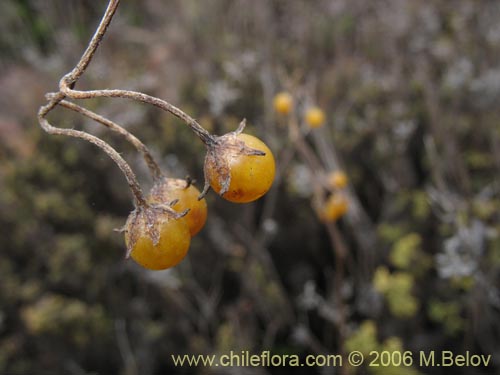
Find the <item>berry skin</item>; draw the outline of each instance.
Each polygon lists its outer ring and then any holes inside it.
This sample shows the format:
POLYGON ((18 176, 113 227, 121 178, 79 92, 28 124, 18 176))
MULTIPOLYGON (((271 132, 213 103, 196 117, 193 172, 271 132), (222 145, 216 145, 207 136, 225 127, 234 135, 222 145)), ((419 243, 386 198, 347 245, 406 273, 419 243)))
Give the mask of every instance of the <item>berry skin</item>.
POLYGON ((205 199, 198 200, 200 192, 195 186, 182 179, 163 178, 154 185, 148 198, 148 203, 152 203, 169 205, 172 201, 179 200, 171 208, 180 213, 189 210, 187 214, 179 220, 185 220, 189 228, 191 236, 196 235, 205 225, 207 218, 207 205, 205 199))
POLYGON ((342 189, 346 187, 348 182, 348 178, 346 174, 342 171, 336 171, 331 173, 330 173, 327 178, 329 187, 333 189, 342 189))
POLYGON ((318 128, 322 126, 324 124, 325 120, 325 116, 324 111, 317 107, 311 107, 306 111, 305 116, 305 120, 309 127, 312 128, 318 128))
POLYGON ((247 134, 229 133, 218 138, 216 144, 210 148, 205 161, 205 176, 213 190, 227 200, 236 203, 245 203, 253 201, 261 197, 270 189, 275 177, 275 161, 271 151, 260 139, 247 134))
POLYGON ((337 220, 348 212, 348 203, 347 199, 343 194, 337 193, 333 193, 327 200, 321 212, 321 219, 326 222, 332 222, 337 220))
POLYGON ((144 267, 151 270, 163 270, 177 265, 186 255, 189 249, 191 238, 188 227, 185 221, 181 219, 182 215, 166 209, 155 206, 149 206, 144 208, 138 208, 130 214, 125 227, 125 240, 127 247, 127 252, 135 262, 144 267))
POLYGON ((275 111, 280 114, 285 115, 289 114, 291 111, 293 107, 293 100, 292 96, 288 93, 286 92, 282 92, 277 94, 274 98, 273 103, 275 111))

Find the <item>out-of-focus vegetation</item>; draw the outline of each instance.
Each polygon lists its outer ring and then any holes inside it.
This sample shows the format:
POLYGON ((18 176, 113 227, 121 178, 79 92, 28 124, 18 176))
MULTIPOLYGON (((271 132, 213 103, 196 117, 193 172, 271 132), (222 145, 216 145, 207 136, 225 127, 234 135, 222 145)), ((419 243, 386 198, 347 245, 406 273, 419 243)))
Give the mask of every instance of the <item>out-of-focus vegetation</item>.
MULTIPOLYGON (((235 129, 243 116, 249 121, 248 130, 266 141, 277 157, 279 176, 272 191, 256 203, 238 206, 208 194, 209 218, 205 229, 193 239, 189 255, 177 268, 163 272, 149 272, 124 259, 123 237, 112 230, 122 226, 132 206, 127 184, 114 163, 89 143, 43 134, 35 118, 45 92, 56 90, 59 77, 74 66, 96 26, 107 2, 83 0, 65 1, 6 0, 0 3, 0 373, 144 374, 195 373, 196 369, 173 369, 170 353, 222 353, 243 350, 296 354, 337 353, 342 350, 448 350, 492 355, 490 367, 474 369, 478 374, 500 372, 500 73, 500 3, 493 1, 328 0, 310 1, 260 0, 168 0, 123 1, 101 47, 79 86, 86 88, 130 88, 163 98, 182 108, 216 135, 235 129), (335 226, 347 250, 346 269, 339 281, 335 250, 314 208, 312 170, 293 150, 285 119, 273 112, 273 96, 284 89, 294 97, 296 114, 315 104, 327 114, 324 126, 310 131, 305 141, 321 155, 336 155, 336 161, 322 158, 326 170, 341 166, 349 178, 349 210, 335 226)), ((172 177, 190 175, 201 183, 204 148, 184 124, 156 109, 118 99, 98 99, 84 104, 121 124, 148 144, 172 177)), ((97 125, 60 108, 49 117, 56 125, 84 129, 108 140, 129 160, 146 188, 151 185, 144 163, 129 145, 97 125)), ((442 368, 345 369, 352 373, 446 373, 442 368)), ((246 373, 294 373, 291 369, 245 369, 246 373)), ((220 369, 200 368, 197 373, 221 373, 220 369)), ((454 374, 468 374, 471 368, 455 368, 454 374)), ((330 369, 309 369, 311 373, 329 373, 330 369)))

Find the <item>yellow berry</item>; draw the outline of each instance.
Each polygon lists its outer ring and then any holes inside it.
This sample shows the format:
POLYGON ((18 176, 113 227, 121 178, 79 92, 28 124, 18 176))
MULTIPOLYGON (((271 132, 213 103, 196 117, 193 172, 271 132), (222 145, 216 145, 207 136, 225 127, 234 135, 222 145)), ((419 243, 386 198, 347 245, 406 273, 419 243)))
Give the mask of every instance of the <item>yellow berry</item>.
POLYGON ((292 96, 288 93, 286 92, 282 92, 277 94, 274 98, 274 108, 277 113, 284 115, 286 115, 290 113, 293 107, 293 100, 292 96))
POLYGON ((305 116, 305 120, 309 127, 312 128, 316 128, 320 127, 324 124, 325 120, 325 116, 324 111, 317 107, 311 107, 306 111, 305 116))
POLYGON ((323 221, 330 222, 335 221, 344 215, 348 210, 348 203, 347 199, 344 194, 337 193, 333 193, 327 200, 321 212, 321 217, 323 221))
POLYGON ((178 219, 171 213, 151 207, 148 207, 139 211, 135 211, 130 214, 126 224, 125 239, 126 244, 131 257, 139 264, 144 267, 151 270, 163 270, 177 265, 186 255, 189 249, 191 237, 188 226, 185 220, 178 219))
POLYGON ((274 180, 275 174, 275 161, 272 151, 259 139, 253 136, 243 133, 238 135, 230 134, 224 136, 220 138, 221 145, 217 151, 206 158, 205 163, 205 172, 208 180, 211 186, 216 193, 221 194, 225 180, 229 181, 229 185, 226 191, 222 193, 222 197, 229 201, 237 203, 245 203, 253 201, 264 195, 270 188, 274 180), (264 155, 250 155, 244 152, 244 147, 257 150, 264 153, 264 155))
POLYGON ((148 198, 148 203, 167 204, 175 200, 179 201, 172 206, 173 210, 180 213, 188 209, 189 211, 186 216, 180 219, 186 221, 190 231, 191 236, 196 235, 204 226, 207 219, 207 205, 205 199, 198 200, 200 193, 198 189, 192 184, 188 184, 184 179, 163 178, 154 185, 148 198))
POLYGON ((327 178, 329 187, 333 189, 341 189, 347 186, 348 181, 348 177, 347 176, 344 172, 339 170, 340 171, 335 171, 330 173, 327 178))

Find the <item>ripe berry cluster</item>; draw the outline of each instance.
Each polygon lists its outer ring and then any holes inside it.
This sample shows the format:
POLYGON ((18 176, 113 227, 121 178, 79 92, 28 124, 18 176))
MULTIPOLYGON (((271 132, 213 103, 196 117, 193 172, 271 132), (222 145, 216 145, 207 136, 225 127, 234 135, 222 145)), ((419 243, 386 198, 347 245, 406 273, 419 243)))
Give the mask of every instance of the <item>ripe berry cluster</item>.
MULTIPOLYGON (((287 116, 291 114, 294 108, 294 100, 291 94, 287 92, 281 92, 276 94, 273 101, 275 111, 280 115, 287 116)), ((320 108, 316 106, 308 106, 305 110, 303 114, 305 122, 311 129, 318 128, 324 125, 326 117, 324 111, 320 108)))
POLYGON ((303 155, 306 162, 313 171, 321 170, 321 175, 326 176, 323 178, 318 178, 318 185, 323 188, 317 190, 326 191, 326 199, 322 193, 318 200, 317 209, 319 218, 324 222, 334 222, 343 216, 348 212, 349 204, 346 194, 345 189, 348 183, 348 178, 346 174, 338 168, 332 172, 324 172, 321 162, 313 149, 309 147, 307 142, 304 141, 305 133, 323 127, 326 121, 326 116, 324 111, 316 105, 306 105, 303 111, 297 111, 303 115, 297 119, 294 109, 294 98, 289 92, 281 92, 275 95, 273 103, 275 112, 279 115, 281 120, 285 120, 289 127, 291 136, 295 142, 298 151, 303 155), (306 131, 301 131, 300 122, 303 122, 306 131))
POLYGON ((79 61, 72 70, 60 79, 58 92, 46 94, 48 103, 39 108, 38 117, 41 127, 50 134, 68 136, 83 139, 96 145, 109 155, 123 172, 134 197, 135 208, 130 214, 125 225, 121 230, 125 235, 127 255, 146 268, 156 270, 165 269, 176 265, 184 258, 189 248, 191 237, 197 234, 205 224, 207 216, 207 206, 204 198, 210 187, 222 197, 230 201, 242 203, 254 201, 264 195, 270 188, 273 182, 275 173, 275 164, 273 154, 267 146, 257 138, 243 133, 246 121, 243 120, 237 130, 221 136, 212 135, 195 120, 178 108, 163 100, 143 93, 125 90, 113 89, 82 91, 75 89, 76 84, 86 70, 103 38, 119 4, 119 0, 110 0, 104 15, 94 35, 79 61), (207 150, 204 166, 205 185, 201 194, 192 184, 190 180, 182 180, 165 177, 158 165, 145 145, 133 135, 114 122, 68 100, 101 98, 123 98, 149 104, 168 112, 184 121, 206 146, 207 150), (154 183, 149 195, 145 197, 134 173, 129 165, 115 149, 98 137, 80 130, 59 128, 51 125, 46 116, 57 107, 61 107, 74 111, 95 121, 121 135, 142 153, 152 175, 154 183))
POLYGON ((175 266, 184 258, 188 251, 191 237, 197 234, 203 227, 207 218, 207 205, 204 197, 210 187, 222 197, 230 202, 245 203, 253 201, 264 195, 270 188, 273 182, 275 173, 275 164, 272 152, 262 141, 253 136, 242 133, 245 124, 243 120, 238 130, 219 137, 210 135, 206 141, 207 151, 204 168, 205 186, 202 193, 189 181, 162 177, 156 181, 144 204, 140 204, 130 215, 124 228, 127 252, 136 262, 148 269, 159 270, 175 266))

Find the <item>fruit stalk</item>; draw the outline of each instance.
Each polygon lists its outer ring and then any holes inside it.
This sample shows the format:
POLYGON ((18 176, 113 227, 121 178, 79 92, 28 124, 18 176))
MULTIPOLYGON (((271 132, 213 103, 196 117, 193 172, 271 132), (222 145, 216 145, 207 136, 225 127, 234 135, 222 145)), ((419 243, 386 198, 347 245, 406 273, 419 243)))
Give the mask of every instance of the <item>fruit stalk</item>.
POLYGON ((154 181, 159 180, 163 175, 162 171, 145 144, 140 141, 139 139, 122 127, 114 122, 87 109, 71 102, 64 100, 58 104, 64 107, 79 113, 107 127, 111 130, 121 135, 137 149, 142 155, 149 169, 154 181))
POLYGON ((146 204, 142 190, 133 171, 128 164, 119 154, 116 150, 104 141, 97 137, 87 133, 86 132, 73 129, 65 129, 56 127, 50 124, 45 117, 57 104, 56 102, 52 101, 46 105, 41 107, 38 113, 38 119, 41 126, 47 133, 55 135, 63 135, 83 139, 101 148, 118 166, 124 174, 135 199, 134 204, 137 206, 146 204))

